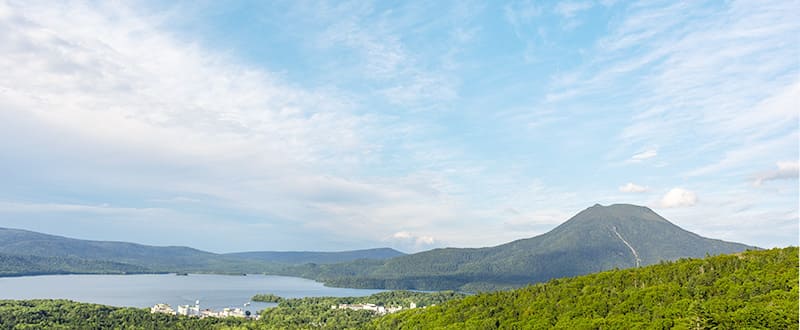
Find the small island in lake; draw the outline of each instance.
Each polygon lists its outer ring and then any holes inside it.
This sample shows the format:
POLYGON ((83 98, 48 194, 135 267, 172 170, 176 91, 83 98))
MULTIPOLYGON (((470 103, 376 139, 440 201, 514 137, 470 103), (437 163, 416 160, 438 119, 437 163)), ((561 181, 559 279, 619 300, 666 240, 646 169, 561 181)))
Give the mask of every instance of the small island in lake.
POLYGON ((284 300, 285 299, 281 297, 274 294, 268 293, 266 294, 258 294, 252 297, 250 301, 261 302, 280 303, 280 302, 284 300))

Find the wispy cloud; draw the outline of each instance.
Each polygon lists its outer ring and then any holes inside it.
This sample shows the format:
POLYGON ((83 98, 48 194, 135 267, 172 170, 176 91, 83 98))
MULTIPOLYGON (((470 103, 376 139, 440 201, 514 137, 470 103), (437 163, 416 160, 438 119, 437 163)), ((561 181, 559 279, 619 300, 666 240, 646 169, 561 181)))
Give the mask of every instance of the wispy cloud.
MULTIPOLYGON (((796 187, 790 185, 792 161, 798 158, 797 100, 800 95, 796 46, 788 41, 800 33, 800 22, 791 18, 792 2, 564 2, 556 4, 520 0, 506 4, 471 2, 274 2, 223 4, 225 14, 176 4, 115 3, 72 3, 0 2, 0 168, 0 200, 7 201, 3 215, 28 214, 43 228, 77 222, 116 232, 137 231, 139 222, 165 229, 193 224, 212 232, 228 229, 232 237, 249 237, 262 248, 289 249, 306 245, 297 237, 324 236, 315 246, 345 249, 387 244, 396 233, 408 233, 392 241, 410 251, 447 245, 482 246, 539 234, 595 201, 649 203, 688 223, 716 206, 718 229, 729 219, 756 221, 764 214, 783 226, 796 209, 796 187), (147 211, 169 220, 158 227, 147 211), (568 30, 570 24, 586 24, 588 28, 568 30), (665 190, 680 184, 692 190, 665 190)), ((732 220, 726 237, 749 238, 732 220)), ((185 237, 209 237, 198 229, 185 237)), ((3 223, 19 223, 4 215, 3 223)))
POLYGON ((555 79, 553 94, 569 93, 569 100, 592 96, 609 95, 633 97, 631 121, 618 137, 624 147, 633 148, 644 145, 659 145, 665 148, 689 144, 697 144, 697 154, 686 155, 691 158, 710 150, 728 150, 769 142, 775 136, 765 136, 763 132, 797 131, 797 113, 789 110, 790 98, 796 97, 797 48, 784 42, 800 31, 800 23, 785 18, 785 13, 793 10, 791 3, 774 1, 763 3, 734 2, 722 10, 708 7, 700 3, 638 4, 629 6, 629 14, 610 26, 610 35, 599 41, 596 55, 579 69, 562 74, 573 78, 561 84, 559 77, 555 79), (636 80, 635 86, 619 89, 624 83, 636 80), (773 109, 759 112, 759 107, 773 109), (694 19, 699 14, 704 19, 694 19))
MULTIPOLYGON (((368 219, 366 229, 393 232, 406 225, 400 219, 418 218, 420 222, 431 221, 439 214, 446 218, 453 207, 435 198, 436 189, 422 189, 401 179, 368 180, 357 174, 341 174, 343 168, 359 168, 373 161, 378 143, 370 134, 387 130, 377 129, 379 119, 371 115, 357 115, 348 96, 320 90, 298 88, 267 71, 181 41, 155 28, 163 17, 149 16, 121 4, 48 6, 26 3, 1 7, 0 26, 6 32, 2 37, 0 67, 4 73, 0 78, 0 137, 6 141, 27 141, 28 147, 3 143, 6 165, 22 164, 36 158, 42 164, 28 167, 28 171, 44 168, 50 157, 60 160, 60 170, 36 172, 37 180, 106 189, 119 193, 137 192, 126 204, 160 203, 161 196, 207 196, 215 202, 193 207, 225 209, 263 219, 259 222, 290 222, 306 228, 334 227, 341 237, 369 234, 350 229, 363 227, 350 216, 368 219), (8 147, 24 151, 8 153, 8 147), (34 155, 51 152, 43 159, 34 155), (327 225, 315 219, 328 219, 327 225)), ((396 40, 381 40, 359 26, 349 42, 362 47, 375 62, 367 65, 377 79, 402 73, 406 54, 396 40)), ((93 212, 104 208, 63 206, 58 211, 93 212)), ((48 207, 27 208, 28 212, 53 212, 54 204, 43 204, 48 207)), ((442 83, 430 80, 420 91, 442 83)), ((234 215, 221 222, 242 223, 234 215)), ((428 246, 436 243, 423 237, 420 241, 428 246)))
POLYGON ((344 1, 332 6, 317 6, 311 7, 300 5, 304 16, 311 14, 316 23, 323 25, 323 32, 316 36, 316 45, 324 49, 335 49, 344 47, 358 59, 354 66, 360 69, 361 76, 371 80, 371 84, 385 96, 389 102, 411 108, 431 108, 431 104, 436 104, 454 99, 458 94, 459 80, 449 72, 458 66, 457 61, 453 55, 459 52, 460 45, 471 40, 469 31, 475 31, 466 24, 474 13, 467 2, 455 7, 450 13, 441 19, 457 19, 456 24, 448 27, 452 32, 444 35, 438 47, 443 52, 431 57, 429 53, 419 54, 408 49, 408 36, 401 34, 400 27, 416 25, 421 29, 436 23, 420 17, 433 5, 425 5, 409 3, 394 9, 409 15, 395 15, 362 1, 344 1))
POLYGON ((756 186, 761 186, 764 182, 776 180, 797 179, 800 171, 800 164, 796 161, 786 161, 784 162, 777 162, 777 169, 761 173, 756 178, 753 183, 756 186))
POLYGON ((627 161, 632 162, 639 162, 650 159, 655 157, 659 154, 658 153, 656 149, 648 149, 648 150, 635 154, 627 161))

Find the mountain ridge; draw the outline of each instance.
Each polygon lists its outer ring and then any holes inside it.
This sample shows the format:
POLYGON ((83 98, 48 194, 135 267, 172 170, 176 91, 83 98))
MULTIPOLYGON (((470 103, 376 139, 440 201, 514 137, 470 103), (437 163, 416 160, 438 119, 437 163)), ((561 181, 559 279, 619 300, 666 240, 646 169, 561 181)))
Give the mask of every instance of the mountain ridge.
POLYGON ((646 207, 627 204, 614 204, 607 207, 597 204, 580 212, 547 233, 490 247, 461 249, 457 248, 436 249, 385 260, 379 263, 365 264, 348 263, 314 267, 300 266, 292 268, 286 273, 320 280, 334 286, 355 286, 370 288, 434 290, 443 289, 456 289, 470 291, 515 287, 527 284, 546 281, 553 278, 575 276, 617 268, 627 268, 654 264, 662 261, 738 252, 757 248, 753 246, 707 238, 680 228, 646 207))
POLYGON ((184 272, 243 273, 273 273, 287 265, 312 262, 325 263, 350 261, 362 258, 385 258, 389 255, 403 254, 398 251, 386 248, 333 252, 283 252, 261 251, 254 253, 275 253, 283 256, 283 262, 272 261, 225 254, 219 254, 183 246, 154 246, 128 242, 112 241, 84 240, 26 230, 0 227, 0 253, 20 267, 13 268, 18 271, 13 273, 10 265, 0 265, 0 276, 33 273, 93 273, 91 265, 110 273, 141 272, 184 272), (20 269, 21 265, 30 265, 30 269, 20 269), (60 264, 61 268, 53 267, 60 264), (326 262, 323 257, 330 259, 326 262))

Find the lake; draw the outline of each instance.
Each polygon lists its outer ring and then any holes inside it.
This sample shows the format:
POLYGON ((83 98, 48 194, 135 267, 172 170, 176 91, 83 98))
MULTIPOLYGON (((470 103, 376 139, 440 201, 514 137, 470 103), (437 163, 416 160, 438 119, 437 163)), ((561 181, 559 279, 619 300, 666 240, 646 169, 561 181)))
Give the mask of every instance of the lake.
MULTIPOLYGON (((158 303, 168 303, 175 309, 179 305, 194 304, 195 300, 200 300, 201 308, 221 309, 227 307, 242 307, 254 295, 260 293, 272 293, 285 298, 292 298, 322 296, 367 296, 384 290, 337 288, 326 287, 320 282, 294 277, 259 275, 238 276, 193 274, 186 276, 177 276, 173 274, 162 274, 158 275, 55 275, 0 278, 0 299, 61 299, 123 307, 150 307, 158 303)), ((253 302, 246 309, 254 312, 277 304, 253 302)))

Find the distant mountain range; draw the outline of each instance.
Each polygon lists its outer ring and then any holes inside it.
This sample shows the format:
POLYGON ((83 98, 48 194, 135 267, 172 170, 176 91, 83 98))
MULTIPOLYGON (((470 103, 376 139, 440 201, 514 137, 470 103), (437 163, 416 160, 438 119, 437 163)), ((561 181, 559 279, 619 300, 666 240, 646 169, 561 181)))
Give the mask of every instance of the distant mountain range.
POLYGON ((326 265, 306 265, 289 268, 285 273, 316 279, 333 286, 398 289, 417 289, 426 290, 455 289, 475 291, 514 287, 556 278, 587 274, 617 268, 627 268, 654 264, 664 260, 739 252, 757 247, 702 237, 676 226, 646 207, 622 204, 607 206, 596 205, 580 212, 564 223, 542 235, 487 248, 448 248, 432 250, 385 260, 365 261, 326 265))
POLYGON ((129 243, 79 240, 22 230, 0 228, 0 275, 21 275, 35 273, 127 273, 160 272, 266 273, 312 278, 333 286, 368 288, 436 290, 451 289, 474 291, 509 288, 556 278, 586 274, 617 268, 628 268, 653 264, 665 260, 740 252, 757 247, 702 237, 676 226, 646 207, 620 204, 608 206, 595 205, 581 212, 549 232, 535 237, 486 248, 443 248, 407 255, 389 248, 336 252, 250 252, 219 254, 183 247, 158 247, 129 243))
POLYGON ((218 254, 185 247, 161 247, 122 242, 81 240, 16 229, 0 228, 0 276, 63 273, 133 273, 156 272, 200 272, 237 274, 246 273, 274 273, 290 265, 313 263, 318 264, 353 261, 359 259, 383 259, 404 255, 403 253, 389 248, 336 252, 250 252, 227 254, 218 254))

